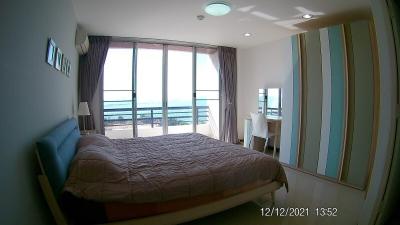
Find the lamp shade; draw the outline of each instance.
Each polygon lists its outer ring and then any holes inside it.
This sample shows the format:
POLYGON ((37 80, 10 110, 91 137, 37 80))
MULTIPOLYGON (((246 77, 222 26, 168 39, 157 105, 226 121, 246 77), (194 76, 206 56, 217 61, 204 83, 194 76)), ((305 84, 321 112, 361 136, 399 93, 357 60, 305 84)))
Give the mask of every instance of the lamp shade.
POLYGON ((89 106, 88 108, 88 103, 86 102, 80 102, 79 104, 78 111, 78 115, 81 116, 85 116, 90 115, 89 106))

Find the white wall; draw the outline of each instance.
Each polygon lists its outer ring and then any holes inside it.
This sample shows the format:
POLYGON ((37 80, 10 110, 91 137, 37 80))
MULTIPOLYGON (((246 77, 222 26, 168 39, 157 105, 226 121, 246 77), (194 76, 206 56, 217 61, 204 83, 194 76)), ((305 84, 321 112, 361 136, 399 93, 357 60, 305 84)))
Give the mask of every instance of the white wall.
MULTIPOLYGON (((238 63, 238 82, 237 97, 238 119, 238 131, 239 139, 243 139, 244 119, 249 116, 250 112, 257 112, 258 103, 257 102, 259 88, 278 87, 283 87, 286 80, 292 73, 292 71, 291 38, 287 38, 246 49, 238 49, 237 57, 238 63)), ((285 96, 283 94, 283 102, 285 100, 285 96)), ((284 102, 283 105, 287 105, 284 102)))

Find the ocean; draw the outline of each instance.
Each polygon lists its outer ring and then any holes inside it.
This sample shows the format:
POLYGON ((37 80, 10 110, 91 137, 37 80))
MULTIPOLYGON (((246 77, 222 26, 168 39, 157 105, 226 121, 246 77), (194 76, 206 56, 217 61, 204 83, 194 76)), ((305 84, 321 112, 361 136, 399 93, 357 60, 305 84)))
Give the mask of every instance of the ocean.
MULTIPOLYGON (((130 123, 132 120, 132 101, 104 101, 104 121, 106 125, 114 124, 119 123, 130 123)), ((170 102, 168 108, 168 125, 183 125, 192 124, 192 102, 186 101, 176 101, 174 102, 170 102)), ((161 125, 162 117, 162 110, 161 103, 151 103, 138 103, 137 110, 137 120, 138 124, 150 124, 161 125)), ((197 107, 198 115, 197 113, 198 120, 198 124, 202 124, 207 122, 208 118, 209 108, 208 110, 207 100, 198 100, 196 103, 197 107)))

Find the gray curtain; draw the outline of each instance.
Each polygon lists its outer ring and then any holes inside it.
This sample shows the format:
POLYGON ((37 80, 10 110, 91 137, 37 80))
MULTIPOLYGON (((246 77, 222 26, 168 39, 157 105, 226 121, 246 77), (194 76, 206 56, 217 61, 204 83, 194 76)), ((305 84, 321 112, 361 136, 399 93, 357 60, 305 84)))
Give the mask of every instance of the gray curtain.
MULTIPOLYGON (((96 128, 93 117, 100 118, 103 120, 103 113, 102 106, 100 110, 93 110, 93 105, 98 103, 98 101, 93 101, 94 96, 100 80, 102 80, 103 74, 104 65, 110 43, 111 37, 97 36, 89 36, 89 42, 90 46, 88 51, 86 55, 80 56, 79 63, 79 76, 78 80, 79 92, 79 98, 80 102, 88 102, 89 106, 92 116, 88 116, 84 117, 87 130, 92 130, 96 128)), ((102 101, 102 96, 100 96, 100 101, 102 101)), ((83 123, 82 119, 80 119, 80 123, 83 123)))
POLYGON ((220 132, 220 140, 231 143, 239 143, 238 137, 237 126, 236 97, 237 81, 237 70, 236 49, 228 47, 218 47, 218 56, 220 69, 219 70, 220 77, 222 118, 220 132))

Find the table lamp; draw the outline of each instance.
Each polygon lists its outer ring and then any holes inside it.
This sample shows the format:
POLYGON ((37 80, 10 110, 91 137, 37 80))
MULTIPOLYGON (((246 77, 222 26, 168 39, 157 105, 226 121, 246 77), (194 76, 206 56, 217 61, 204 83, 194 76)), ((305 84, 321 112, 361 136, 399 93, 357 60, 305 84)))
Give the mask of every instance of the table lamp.
POLYGON ((89 110, 88 103, 89 102, 81 102, 79 103, 78 112, 78 116, 83 116, 84 120, 83 118, 83 132, 86 133, 85 122, 86 124, 85 116, 87 116, 91 115, 89 110))

